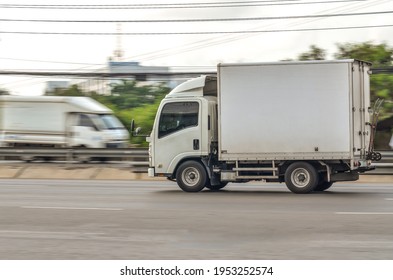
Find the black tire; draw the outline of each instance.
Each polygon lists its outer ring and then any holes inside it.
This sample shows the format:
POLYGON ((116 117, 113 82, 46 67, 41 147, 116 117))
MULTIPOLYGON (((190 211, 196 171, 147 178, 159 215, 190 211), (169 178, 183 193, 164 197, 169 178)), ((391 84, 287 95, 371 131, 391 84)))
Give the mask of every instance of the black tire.
POLYGON ((33 156, 21 156, 20 158, 21 160, 27 162, 25 163, 30 163, 35 160, 35 157, 33 156))
POLYGON ((202 190, 206 186, 207 182, 207 174, 205 169, 203 165, 196 161, 188 161, 181 164, 178 169, 176 173, 176 180, 178 185, 183 191, 188 192, 198 192, 202 190))
POLYGON ((206 187, 212 191, 217 191, 225 187, 230 182, 222 182, 218 185, 212 186, 209 184, 206 185, 206 187))
POLYGON ((314 191, 324 191, 328 189, 332 186, 334 182, 329 182, 322 180, 321 180, 315 188, 314 191))
MULTIPOLYGON (((74 160, 79 161, 77 162, 85 164, 88 163, 93 159, 89 156, 81 155, 74 155, 74 160)), ((84 145, 82 145, 75 148, 79 148, 83 149, 88 148, 84 145)))
POLYGON ((302 194, 313 192, 316 187, 319 181, 319 177, 317 172, 315 168, 310 164, 306 162, 296 162, 291 164, 288 168, 285 173, 285 182, 289 190, 291 190, 293 193, 302 194))
POLYGON ((45 162, 51 162, 52 161, 52 157, 44 157, 41 159, 45 162))

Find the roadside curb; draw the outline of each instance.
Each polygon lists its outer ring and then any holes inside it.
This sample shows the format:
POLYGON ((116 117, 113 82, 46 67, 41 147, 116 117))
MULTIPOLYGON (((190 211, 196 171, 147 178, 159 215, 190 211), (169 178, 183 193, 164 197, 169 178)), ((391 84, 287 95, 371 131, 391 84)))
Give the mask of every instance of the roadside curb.
POLYGON ((14 165, 0 165, 0 179, 83 179, 106 180, 155 180, 152 178, 148 177, 146 173, 133 172, 130 167, 106 167, 98 166, 100 167, 88 166, 60 165, 60 166, 45 164, 34 164, 30 165, 22 164, 23 165, 16 164, 14 165))

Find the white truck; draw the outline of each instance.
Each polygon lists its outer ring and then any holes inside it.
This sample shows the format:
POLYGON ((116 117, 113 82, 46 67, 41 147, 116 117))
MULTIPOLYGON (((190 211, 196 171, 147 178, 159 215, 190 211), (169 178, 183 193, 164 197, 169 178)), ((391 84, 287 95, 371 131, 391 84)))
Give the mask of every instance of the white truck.
POLYGON ((26 96, 0 96, 0 146, 5 147, 21 147, 34 146, 57 147, 113 148, 127 147, 129 137, 129 133, 109 108, 88 97, 35 96, 30 97, 26 96))
POLYGON ((369 85, 370 63, 354 60, 338 60, 333 61, 284 62, 244 64, 218 64, 217 77, 203 76, 188 81, 173 89, 162 101, 158 110, 152 132, 147 139, 149 143, 149 167, 148 172, 150 176, 163 176, 176 181, 180 188, 187 192, 197 192, 206 187, 212 190, 217 190, 227 185, 228 182, 247 182, 253 180, 263 180, 269 182, 284 182, 293 193, 304 193, 327 190, 334 182, 357 180, 360 173, 371 169, 370 140, 372 133, 370 118, 370 90, 369 85))

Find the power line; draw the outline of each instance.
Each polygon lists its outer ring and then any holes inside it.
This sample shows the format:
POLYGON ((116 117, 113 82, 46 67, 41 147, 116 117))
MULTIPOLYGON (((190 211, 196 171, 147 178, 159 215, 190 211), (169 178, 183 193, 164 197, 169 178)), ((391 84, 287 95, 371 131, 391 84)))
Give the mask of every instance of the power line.
POLYGON ((377 15, 385 14, 389 14, 393 13, 393 11, 380 11, 376 12, 349 13, 341 14, 328 14, 310 15, 288 16, 264 17, 233 18, 216 18, 182 19, 174 19, 152 20, 149 19, 145 20, 70 20, 48 19, 0 19, 0 21, 7 22, 34 22, 57 23, 164 23, 199 22, 215 22, 238 21, 249 21, 272 20, 293 19, 316 18, 341 17, 354 16, 377 15))
POLYGON ((71 7, 84 7, 88 8, 101 7, 140 7, 163 6, 180 6, 178 5, 185 6, 204 5, 227 4, 241 4, 239 3, 245 4, 256 3, 287 2, 302 1, 300 0, 266 0, 262 1, 237 1, 239 2, 231 1, 209 2, 204 2, 182 3, 152 3, 144 4, 140 3, 134 4, 0 4, 0 5, 8 7, 10 6, 23 7, 66 7, 64 8, 71 7))
POLYGON ((0 8, 23 9, 184 9, 207 8, 232 8, 241 7, 264 6, 302 5, 317 4, 330 4, 348 2, 363 2, 369 0, 342 0, 328 1, 304 2, 301 0, 273 0, 269 1, 252 1, 230 2, 215 2, 189 3, 143 4, 123 4, 114 5, 110 4, 104 5, 42 5, 20 4, 0 4, 0 8))
POLYGON ((151 36, 174 35, 203 35, 226 34, 241 34, 264 33, 294 32, 320 31, 339 30, 361 29, 374 28, 380 28, 393 27, 393 24, 387 24, 385 25, 356 26, 334 27, 314 28, 292 29, 286 29, 264 30, 250 30, 228 31, 207 31, 185 32, 125 32, 121 33, 105 32, 45 32, 23 31, 0 31, 0 34, 8 34, 31 35, 68 35, 99 36, 112 36, 116 35, 127 36, 151 36))
POLYGON ((149 4, 145 4, 103 5, 40 5, 18 4, 0 4, 0 8, 17 9, 48 9, 57 10, 61 9, 76 10, 112 10, 135 9, 189 9, 212 8, 236 8, 243 7, 266 6, 278 6, 301 5, 324 4, 331 4, 347 2, 363 2, 369 0, 345 0, 327 1, 307 2, 303 2, 300 0, 275 0, 270 1, 251 1, 233 2, 193 3, 189 3, 149 4))
POLYGON ((0 57, 0 60, 8 60, 17 61, 30 62, 49 63, 60 64, 85 65, 86 67, 103 65, 104 64, 94 63, 89 63, 73 62, 57 61, 39 60, 30 59, 12 58, 0 57))
MULTIPOLYGON (((257 35, 259 34, 226 34, 226 38, 217 41, 216 38, 212 42, 212 38, 208 39, 204 39, 203 41, 199 40, 189 44, 177 48, 176 54, 180 51, 181 53, 186 52, 193 51, 197 49, 200 49, 212 46, 226 43, 234 41, 241 39, 248 38, 248 37, 257 35), (227 37, 232 36, 233 37, 227 37)), ((141 54, 136 56, 144 59, 141 60, 149 60, 169 56, 173 53, 173 48, 168 48, 168 49, 154 52, 141 54)), ((355 8, 354 10, 351 5, 351 8, 347 8, 343 10, 331 9, 320 11, 321 12, 326 12, 339 11, 343 12, 347 10, 350 11, 356 10, 363 7, 355 8)), ((20 60, 22 59, 6 58, 0 58, 1 59, 5 59, 20 60)), ((69 62, 53 62, 54 63, 65 63, 70 64, 69 62)), ((347 4, 346 7, 347 7, 352 4, 347 4)), ((89 63, 80 63, 86 65, 89 63)), ((47 62, 52 62, 50 61, 44 61, 47 62)), ((352 0, 348 2, 353 2, 352 0)), ((317 18, 313 20, 318 20, 317 18)), ((32 61, 31 59, 27 61, 32 61)), ((44 62, 43 60, 39 62, 44 62)), ((242 1, 245 2, 247 1, 242 1)), ((354 1, 357 2, 359 1, 354 1)), ((363 2, 365 1, 360 1, 363 2)), ((88 64, 91 65, 93 64, 88 64)))
POLYGON ((148 76, 163 77, 184 77, 206 75, 216 75, 216 71, 191 71, 171 72, 147 71, 124 72, 119 73, 97 72, 61 72, 27 71, 0 71, 0 75, 11 76, 27 76, 50 77, 62 77, 85 78, 127 78, 134 77, 138 80, 145 80, 148 76))
MULTIPOLYGON (((175 54, 198 50, 205 48, 214 46, 222 44, 225 44, 240 40, 246 39, 251 37, 260 36, 260 34, 227 34, 218 39, 216 37, 212 38, 207 38, 202 40, 194 41, 193 43, 181 46, 174 49, 170 48, 159 52, 147 53, 136 56, 144 59, 141 60, 150 60, 163 57, 169 56, 175 54)), ((318 13, 339 12, 353 12, 360 9, 372 7, 381 3, 369 3, 361 3, 355 7, 353 3, 345 4, 347 5, 337 8, 324 9, 318 13)), ((308 23, 312 21, 318 21, 322 19, 311 19, 306 22, 303 20, 296 23, 292 23, 289 27, 294 27, 299 24, 308 23)), ((271 24, 263 26, 256 26, 250 30, 256 30, 264 28, 269 27, 277 24, 271 24)))
POLYGON ((393 66, 390 66, 386 67, 381 67, 373 68, 371 69, 373 74, 392 74, 393 72, 393 66))
MULTIPOLYGON (((55 76, 69 77, 94 78, 110 78, 133 77, 160 76, 161 77, 182 76, 195 75, 216 75, 217 73, 214 69, 214 71, 208 70, 210 71, 187 71, 171 72, 149 71, 145 71, 123 72, 119 73, 99 72, 55 72, 33 71, 0 71, 0 75, 25 76, 52 77, 55 76)), ((388 66, 386 67, 380 67, 372 68, 372 73, 376 74, 387 73, 393 73, 393 66, 388 66)))

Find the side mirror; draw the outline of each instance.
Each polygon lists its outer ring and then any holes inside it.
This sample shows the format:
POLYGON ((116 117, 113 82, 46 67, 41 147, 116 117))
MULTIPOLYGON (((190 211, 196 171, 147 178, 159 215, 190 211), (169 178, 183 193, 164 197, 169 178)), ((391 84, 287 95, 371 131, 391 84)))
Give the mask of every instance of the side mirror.
POLYGON ((133 120, 132 119, 130 127, 131 131, 131 135, 135 137, 146 137, 150 135, 139 135, 139 134, 142 130, 142 128, 140 127, 136 127, 135 129, 135 121, 133 120))
POLYGON ((135 130, 135 122, 133 118, 130 125, 130 127, 131 135, 133 136, 137 136, 138 134, 141 130, 140 126, 139 128, 138 126, 135 130))
POLYGON ((133 120, 131 121, 130 130, 132 132, 134 132, 135 125, 135 121, 133 120))

